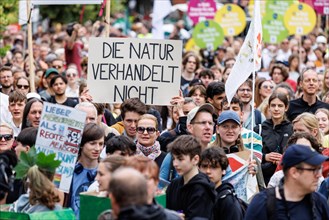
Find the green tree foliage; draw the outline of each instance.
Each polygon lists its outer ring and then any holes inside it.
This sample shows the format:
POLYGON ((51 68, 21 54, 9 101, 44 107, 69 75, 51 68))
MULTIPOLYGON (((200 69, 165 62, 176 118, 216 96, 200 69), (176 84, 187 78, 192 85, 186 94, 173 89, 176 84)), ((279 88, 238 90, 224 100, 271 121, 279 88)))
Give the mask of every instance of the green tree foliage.
POLYGON ((18 4, 19 0, 0 0, 0 32, 6 29, 5 28, 5 27, 10 24, 17 23, 18 21, 18 4))
MULTIPOLYGON (((80 15, 82 11, 83 5, 51 5, 47 6, 43 5, 38 8, 40 8, 40 13, 43 19, 45 18, 49 18, 51 22, 67 23, 74 22, 80 22, 80 15)), ((98 14, 101 8, 101 5, 84 5, 83 23, 88 20, 95 21, 99 19, 98 14)), ((126 0, 111 0, 111 15, 118 12, 122 12, 125 8, 126 0)), ((102 15, 105 16, 105 8, 102 15)))

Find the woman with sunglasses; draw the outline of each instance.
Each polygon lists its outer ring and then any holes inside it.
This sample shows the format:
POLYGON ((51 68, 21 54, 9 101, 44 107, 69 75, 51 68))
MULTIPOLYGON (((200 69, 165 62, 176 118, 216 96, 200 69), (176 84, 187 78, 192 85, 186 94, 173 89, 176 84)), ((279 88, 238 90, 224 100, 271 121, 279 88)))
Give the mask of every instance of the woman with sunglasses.
POLYGON ((20 92, 24 94, 25 95, 30 92, 30 83, 27 77, 26 77, 23 76, 18 78, 15 84, 15 90, 20 92))
POLYGON ((139 155, 143 155, 155 161, 159 167, 160 168, 163 161, 166 155, 166 153, 162 151, 161 152, 161 147, 159 141, 158 143, 157 139, 160 134, 161 133, 157 130, 158 124, 156 117, 150 114, 145 114, 140 117, 140 118, 137 123, 137 136, 136 134, 137 139, 136 148, 137 146, 136 154, 139 155))
POLYGON ((259 78, 256 80, 255 91, 255 107, 258 108, 266 98, 270 96, 273 92, 273 91, 275 84, 272 80, 267 80, 264 78, 259 78))
POLYGON ((274 173, 277 165, 281 160, 283 149, 286 145, 289 138, 293 132, 293 127, 291 123, 286 118, 285 113, 288 109, 288 105, 289 101, 286 95, 282 93, 275 93, 270 96, 269 101, 269 110, 271 114, 271 118, 266 120, 259 127, 255 127, 254 131, 261 135, 263 139, 263 147, 262 151, 263 153, 262 164, 262 168, 265 184, 267 185, 271 177, 274 173))
POLYGON ((66 96, 69 97, 79 97, 79 92, 78 77, 78 73, 76 69, 72 67, 69 67, 66 71, 66 77, 68 81, 67 87, 65 93, 66 96))
POLYGON ((11 150, 13 143, 14 143, 13 130, 8 124, 2 122, 0 125, 0 153, 2 153, 7 150, 11 150))

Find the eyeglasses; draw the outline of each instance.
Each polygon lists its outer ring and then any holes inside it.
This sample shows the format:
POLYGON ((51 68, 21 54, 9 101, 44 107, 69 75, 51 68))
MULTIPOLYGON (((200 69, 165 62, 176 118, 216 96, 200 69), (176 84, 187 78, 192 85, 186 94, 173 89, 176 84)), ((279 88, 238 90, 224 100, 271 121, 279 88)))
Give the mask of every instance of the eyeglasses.
POLYGON ((230 146, 232 147, 227 148, 229 147, 223 147, 225 153, 227 154, 231 153, 235 153, 239 152, 239 148, 236 146, 230 146))
POLYGON ((156 129, 157 128, 151 127, 146 127, 148 128, 142 127, 137 127, 137 131, 139 134, 143 134, 145 131, 146 130, 148 134, 152 134, 155 133, 156 129))
POLYGON ((22 89, 22 88, 27 89, 29 88, 29 85, 17 85, 17 88, 22 89))
POLYGON ((0 79, 12 78, 11 77, 13 76, 4 76, 0 77, 0 79))
POLYGON ((312 171, 314 176, 315 175, 316 175, 320 173, 322 174, 322 165, 321 167, 315 168, 308 168, 300 167, 296 167, 296 169, 306 171, 312 171))
POLYGON ((271 88, 269 89, 273 89, 275 87, 271 85, 263 85, 262 87, 266 89, 271 88))
POLYGON ((239 92, 245 92, 250 93, 251 91, 251 89, 238 89, 239 92))
POLYGON ((63 67, 63 66, 58 65, 54 65, 53 68, 59 69, 63 67))
POLYGON ((13 135, 9 134, 3 134, 5 135, 0 135, 0 139, 1 141, 4 137, 5 141, 8 141, 12 139, 13 137, 13 135))
POLYGON ((210 121, 202 121, 198 122, 194 122, 190 124, 197 124, 205 126, 208 124, 211 126, 214 126, 214 122, 210 121))
POLYGON ((66 77, 76 77, 78 75, 76 74, 75 74, 71 73, 73 74, 68 73, 67 75, 66 73, 66 77))

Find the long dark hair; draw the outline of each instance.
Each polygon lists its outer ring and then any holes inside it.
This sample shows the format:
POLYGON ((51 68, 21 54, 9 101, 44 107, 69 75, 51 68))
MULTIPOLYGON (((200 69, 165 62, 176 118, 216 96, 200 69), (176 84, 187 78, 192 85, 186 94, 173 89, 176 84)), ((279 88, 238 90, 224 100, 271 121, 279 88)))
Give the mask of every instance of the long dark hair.
POLYGON ((32 105, 36 102, 40 102, 42 105, 43 103, 44 102, 36 98, 32 98, 34 99, 29 100, 25 106, 23 114, 22 129, 22 130, 28 127, 32 127, 30 125, 30 123, 27 118, 28 115, 30 111, 32 105))

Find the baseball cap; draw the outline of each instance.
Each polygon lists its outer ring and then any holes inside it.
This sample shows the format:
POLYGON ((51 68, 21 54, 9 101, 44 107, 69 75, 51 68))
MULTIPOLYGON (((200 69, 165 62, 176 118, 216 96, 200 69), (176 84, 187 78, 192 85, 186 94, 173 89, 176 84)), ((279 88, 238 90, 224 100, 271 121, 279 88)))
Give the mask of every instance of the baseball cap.
POLYGON ((228 111, 223 111, 219 116, 217 122, 218 126, 219 125, 229 120, 233 120, 235 122, 240 125, 241 124, 239 115, 234 111, 230 110, 226 110, 228 111))
POLYGON ((200 106, 194 108, 189 112, 187 116, 187 120, 186 125, 191 124, 191 123, 199 112, 208 112, 213 115, 214 113, 214 108, 211 104, 205 103, 207 104, 204 104, 200 106))
POLYGON ((293 167, 294 166, 302 162, 303 162, 310 165, 316 166, 320 165, 325 161, 329 160, 329 157, 327 157, 315 151, 314 149, 304 145, 294 144, 295 145, 290 145, 284 153, 281 165, 285 168, 293 167))
POLYGON ((327 40, 325 36, 320 35, 320 37, 319 35, 316 39, 316 43, 322 43, 326 44, 327 42, 327 40))
POLYGON ((41 100, 41 97, 38 93, 32 92, 28 93, 26 96, 28 101, 33 98, 35 98, 41 100))
POLYGON ((57 69, 54 68, 50 68, 46 70, 45 74, 45 78, 48 78, 50 74, 54 74, 59 75, 59 73, 57 69))

